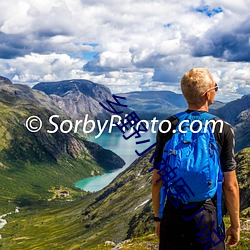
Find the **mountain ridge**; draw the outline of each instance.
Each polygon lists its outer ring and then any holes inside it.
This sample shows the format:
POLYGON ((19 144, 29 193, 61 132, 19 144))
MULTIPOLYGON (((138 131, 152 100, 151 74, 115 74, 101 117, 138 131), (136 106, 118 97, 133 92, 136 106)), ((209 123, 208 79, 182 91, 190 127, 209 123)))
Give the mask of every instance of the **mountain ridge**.
MULTIPOLYGON (((110 113, 108 112, 100 106, 99 102, 105 103, 107 99, 112 100, 113 98, 110 89, 103 85, 91 82, 91 81, 79 79, 73 79, 71 80, 67 80, 55 82, 42 82, 37 84, 32 88, 43 92, 50 96, 52 100, 56 103, 58 107, 68 114, 68 116, 74 119, 78 119, 88 114, 90 119, 98 120, 104 120, 110 118, 110 113)), ((118 107, 117 107, 118 111, 125 110, 118 107)), ((126 111, 130 110, 125 108, 126 111)))
POLYGON ((1 76, 0 77, 0 84, 10 84, 8 85, 13 84, 8 78, 1 76))

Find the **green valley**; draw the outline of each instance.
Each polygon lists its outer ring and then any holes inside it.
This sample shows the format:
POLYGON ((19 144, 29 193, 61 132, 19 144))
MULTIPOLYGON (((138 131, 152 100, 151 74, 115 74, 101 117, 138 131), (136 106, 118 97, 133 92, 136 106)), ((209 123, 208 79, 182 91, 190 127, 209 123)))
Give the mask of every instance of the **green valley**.
MULTIPOLYGON (((157 249, 158 240, 154 234, 154 223, 152 219, 151 180, 151 174, 147 171, 153 166, 148 162, 151 156, 150 151, 145 157, 137 159, 128 169, 115 178, 115 180, 105 188, 98 192, 85 194, 81 197, 77 197, 72 201, 66 201, 66 199, 56 199, 52 201, 21 208, 20 213, 7 216, 8 223, 0 232, 4 238, 1 241, 3 249, 51 249, 55 250, 82 249, 100 250, 113 248, 110 246, 105 246, 105 241, 112 241, 120 247, 116 249, 137 249, 135 250, 157 249)), ((249 208, 248 200, 243 200, 247 198, 241 197, 241 204, 248 204, 242 212, 242 226, 241 241, 239 245, 236 249, 240 250, 247 249, 250 243, 249 240, 250 235, 249 224, 249 214, 246 214, 249 208)), ((236 157, 239 167, 239 171, 245 171, 250 165, 250 149, 244 149, 238 153, 236 157)), ((246 182, 248 177, 240 174, 240 185, 246 182)), ((225 217, 226 224, 229 224, 229 218, 225 217)))

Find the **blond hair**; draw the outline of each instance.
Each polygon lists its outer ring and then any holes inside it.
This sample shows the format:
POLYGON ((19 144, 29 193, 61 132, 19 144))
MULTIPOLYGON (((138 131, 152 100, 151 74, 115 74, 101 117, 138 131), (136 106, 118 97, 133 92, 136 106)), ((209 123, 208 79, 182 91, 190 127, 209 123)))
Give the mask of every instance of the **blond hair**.
POLYGON ((184 96, 188 103, 192 104, 196 104, 201 102, 201 98, 207 90, 208 89, 212 87, 213 81, 212 77, 209 71, 205 68, 193 68, 184 74, 181 81, 181 86, 182 92, 184 96))

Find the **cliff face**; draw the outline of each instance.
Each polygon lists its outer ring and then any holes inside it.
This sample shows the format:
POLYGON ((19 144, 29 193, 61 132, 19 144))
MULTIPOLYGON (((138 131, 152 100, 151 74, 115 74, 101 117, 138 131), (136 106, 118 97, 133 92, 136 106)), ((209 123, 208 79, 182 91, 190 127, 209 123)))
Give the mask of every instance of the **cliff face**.
POLYGON ((236 144, 235 145, 235 152, 237 152, 244 148, 249 147, 250 147, 250 95, 246 95, 241 98, 233 101, 226 104, 222 107, 215 110, 212 110, 212 113, 216 115, 232 125, 234 127, 236 144))
POLYGON ((235 127, 235 132, 236 140, 235 151, 237 152, 242 149, 248 147, 250 147, 250 108, 248 108, 240 113, 237 118, 236 121, 237 123, 235 127))
POLYGON ((238 121, 237 119, 241 112, 242 112, 250 108, 250 93, 249 95, 245 95, 241 98, 230 102, 213 112, 221 118, 228 122, 232 125, 234 126, 237 125, 238 121))
MULTIPOLYGON (((109 118, 110 114, 100 106, 99 102, 105 103, 107 99, 112 100, 112 95, 109 89, 103 85, 94 83, 90 81, 84 80, 77 79, 73 80, 68 80, 56 82, 46 82, 39 83, 32 88, 44 92, 52 98, 59 108, 66 112, 68 116, 74 119, 81 119, 87 114, 89 115, 89 119, 95 119, 104 120, 109 118)), ((116 109, 120 110, 119 107, 116 109)))

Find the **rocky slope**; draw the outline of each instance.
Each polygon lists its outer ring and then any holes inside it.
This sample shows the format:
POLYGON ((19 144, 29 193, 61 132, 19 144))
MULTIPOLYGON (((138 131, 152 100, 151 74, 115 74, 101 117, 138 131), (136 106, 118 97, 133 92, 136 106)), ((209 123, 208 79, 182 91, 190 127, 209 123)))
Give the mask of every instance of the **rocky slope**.
POLYGON ((48 191, 52 186, 59 185, 74 187, 75 182, 87 177, 91 176, 91 172, 100 173, 122 167, 125 163, 120 157, 110 151, 105 149, 94 143, 88 142, 78 136, 68 133, 62 133, 59 129, 57 133, 50 134, 46 131, 55 129, 48 121, 50 116, 56 114, 61 117, 54 122, 59 126, 63 119, 69 118, 66 114, 56 106, 52 99, 44 93, 36 90, 33 90, 27 86, 7 83, 7 84, 2 83, 0 87, 0 178, 1 186, 4 192, 0 199, 0 210, 5 206, 13 204, 26 194, 34 201, 42 198, 51 197, 48 191), (34 115, 39 116, 43 123, 42 129, 36 133, 29 132, 25 125, 27 118, 34 115), (8 199, 11 203, 6 203, 8 199))
POLYGON ((235 133, 236 144, 235 148, 235 152, 237 152, 242 149, 250 146, 250 115, 249 117, 250 109, 250 95, 246 95, 241 98, 228 103, 222 107, 218 109, 213 111, 214 114, 228 122, 234 127, 235 133))
MULTIPOLYGON (((109 89, 103 85, 94 83, 90 81, 86 80, 76 79, 68 80, 56 82, 43 82, 39 83, 32 88, 34 89, 42 91, 51 97, 58 107, 65 111, 68 115, 70 117, 74 119, 82 119, 88 113, 89 119, 102 120, 108 119, 110 117, 110 113, 108 112, 99 105, 99 101, 105 103, 107 99, 112 101, 112 95, 109 89)), ((117 110, 124 110, 124 108, 119 108, 118 106, 117 110)))
POLYGON ((4 77, 0 76, 0 84, 13 84, 9 79, 4 77))
POLYGON ((240 113, 250 108, 250 93, 249 95, 245 95, 241 98, 230 102, 215 111, 214 113, 220 117, 234 126, 237 125, 238 121, 239 120, 237 120, 240 113))
POLYGON ((235 148, 236 152, 237 152, 243 148, 250 147, 250 108, 248 108, 240 113, 237 118, 236 121, 237 123, 235 127, 236 144, 235 148))
POLYGON ((240 202, 241 206, 241 210, 245 210, 248 209, 248 213, 244 215, 250 217, 250 210, 249 212, 250 204, 250 148, 246 148, 242 150, 236 155, 237 169, 237 176, 240 188, 240 196, 241 200, 240 202))

